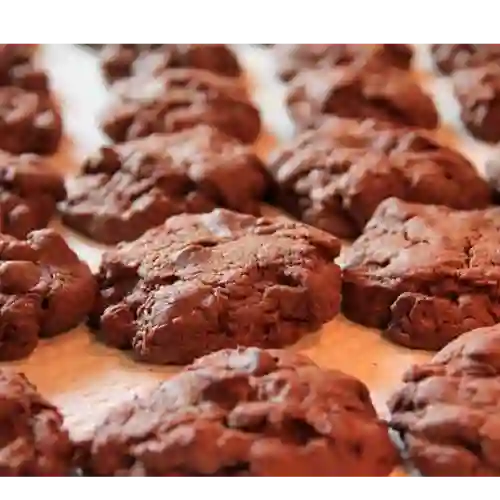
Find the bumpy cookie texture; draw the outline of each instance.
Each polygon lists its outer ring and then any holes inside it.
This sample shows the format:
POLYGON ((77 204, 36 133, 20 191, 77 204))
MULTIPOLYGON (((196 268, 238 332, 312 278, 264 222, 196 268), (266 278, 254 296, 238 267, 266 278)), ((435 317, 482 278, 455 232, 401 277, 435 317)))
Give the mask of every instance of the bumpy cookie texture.
POLYGON ((36 347, 39 337, 48 337, 68 330, 81 322, 92 308, 96 292, 95 281, 87 265, 79 260, 60 235, 49 229, 43 229, 29 234, 26 240, 22 241, 6 235, 0 235, 0 360, 18 359, 28 355, 36 347))
POLYGON ((48 77, 45 72, 38 68, 34 62, 37 46, 28 44, 0 44, 0 86, 12 86, 21 87, 28 90, 40 92, 46 92, 49 87, 48 77))
POLYGON ((410 368, 404 376, 404 386, 390 399, 389 406, 392 414, 390 425, 399 432, 407 449, 409 458, 421 473, 432 476, 500 476, 500 454, 498 446, 500 403, 500 326, 487 328, 480 328, 465 334, 448 345, 428 363, 410 368))
POLYGON ((169 135, 156 135, 110 147, 103 147, 83 164, 82 173, 70 184, 68 197, 61 207, 64 222, 73 228, 100 242, 109 244, 136 239, 149 229, 162 223, 170 216, 181 213, 209 212, 219 205, 243 212, 260 214, 260 203, 270 188, 271 180, 262 163, 249 147, 245 146, 216 129, 206 126, 199 126, 192 129, 169 135))
POLYGON ((150 45, 117 44, 104 46, 101 53, 101 64, 106 81, 111 82, 131 76, 138 75, 156 75, 169 68, 193 68, 207 70, 228 77, 236 77, 240 75, 241 69, 235 54, 227 45, 219 44, 164 44, 150 45))
POLYGON ((385 329, 385 335, 395 342, 409 347, 437 350, 468 330, 500 322, 500 262, 498 248, 500 241, 500 208, 495 208, 473 211, 456 211, 447 207, 407 203, 396 199, 389 199, 381 203, 362 234, 347 251, 344 259, 343 288, 343 309, 347 317, 365 325, 385 329))
POLYGON ((288 81, 304 70, 327 68, 356 64, 366 65, 377 70, 395 67, 406 71, 410 68, 413 56, 412 46, 401 44, 283 44, 276 46, 273 51, 278 68, 278 74, 283 80, 288 81))
POLYGON ((370 71, 368 67, 355 65, 325 69, 311 70, 302 72, 290 83, 287 96, 287 104, 291 117, 299 128, 307 128, 326 115, 334 115, 347 118, 371 118, 403 125, 432 129, 437 127, 439 120, 436 108, 430 96, 426 94, 412 76, 404 71, 396 69, 388 69, 384 71, 370 71))
POLYGON ((435 64, 442 73, 449 74, 457 70, 483 66, 492 63, 500 64, 500 44, 433 44, 431 47, 432 56, 435 64))
POLYGON ((56 210, 56 204, 65 198, 65 191, 64 180, 60 174, 50 171, 50 164, 44 159, 34 154, 25 154, 18 156, 7 153, 0 150, 0 232, 12 235, 18 238, 24 238, 30 231, 46 227, 56 210))
POLYGON ((396 462, 396 454, 389 438, 386 424, 379 420, 371 401, 367 387, 357 379, 337 371, 321 369, 306 357, 277 350, 242 349, 223 350, 200 359, 173 378, 161 384, 148 395, 125 403, 111 412, 81 451, 83 471, 90 475, 184 476, 384 476, 390 473, 396 462))
POLYGON ((453 74, 453 83, 455 95, 459 103, 461 120, 474 137, 488 142, 495 143, 500 141, 500 64, 493 63, 483 67, 459 71, 453 74))
POLYGON ((428 131, 421 129, 398 128, 372 120, 359 121, 333 118, 323 122, 318 129, 302 132, 290 143, 277 152, 268 166, 278 186, 275 202, 303 221, 343 238, 352 238, 358 235, 381 201, 391 196, 427 204, 440 204, 463 209, 482 208, 487 206, 491 200, 490 190, 486 182, 480 177, 471 163, 459 153, 437 142, 428 131))
POLYGON ((8 370, 0 369, 0 476, 62 476, 70 474, 73 448, 67 432, 63 427, 63 417, 57 409, 37 392, 36 388, 28 381, 24 375, 8 370))
POLYGON ((50 154, 56 151, 62 135, 62 124, 61 117, 50 96, 14 87, 0 87, 0 148, 15 154, 29 152, 41 154, 50 154))
POLYGON ((202 124, 208 124, 246 143, 251 143, 259 136, 261 126, 259 112, 250 101, 244 88, 240 84, 203 70, 172 69, 154 77, 133 77, 116 83, 113 87, 114 98, 105 112, 102 122, 103 131, 116 142, 142 137, 156 133, 171 133, 202 124))
POLYGON ((106 343, 122 349, 133 349, 136 359, 161 364, 186 364, 199 356, 223 348, 243 346, 279 347, 293 343, 306 333, 317 328, 337 314, 339 305, 340 270, 333 261, 341 249, 338 240, 318 230, 281 218, 257 218, 217 208, 209 214, 180 215, 170 218, 164 225, 149 231, 133 243, 125 244, 105 253, 97 276, 100 289, 100 296, 90 320, 106 343))

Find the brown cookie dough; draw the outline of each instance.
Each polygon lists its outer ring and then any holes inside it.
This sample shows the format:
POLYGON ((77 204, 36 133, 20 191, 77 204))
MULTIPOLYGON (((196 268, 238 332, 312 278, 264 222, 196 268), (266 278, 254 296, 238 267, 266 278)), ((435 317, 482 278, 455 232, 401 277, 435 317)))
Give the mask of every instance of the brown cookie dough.
POLYGON ((493 63, 483 67, 459 71, 453 74, 453 80, 454 92, 460 107, 460 116, 464 125, 474 137, 492 143, 500 142, 500 64, 493 63))
POLYGON ((219 205, 243 212, 260 214, 260 203, 269 189, 271 182, 268 174, 262 163, 249 147, 215 129, 205 125, 200 126, 170 135, 155 135, 111 147, 102 147, 96 154, 85 161, 81 174, 70 183, 68 198, 61 206, 63 221, 71 227, 95 240, 109 244, 136 239, 147 230, 162 223, 170 216, 181 213, 209 212, 219 205))
POLYGON ((93 305, 96 290, 95 281, 87 265, 79 260, 77 256, 68 246, 62 237, 53 230, 44 229, 30 233, 25 241, 18 240, 10 236, 0 234, 0 360, 6 360, 22 358, 32 352, 37 345, 39 337, 47 337, 69 330, 84 320, 93 305))
POLYGON ((257 218, 217 208, 210 213, 172 216, 164 225, 150 230, 133 243, 122 244, 104 254, 98 277, 100 296, 91 318, 91 323, 105 342, 120 349, 133 349, 136 359, 159 364, 185 364, 200 356, 222 348, 242 346, 279 347, 293 343, 308 332, 317 328, 337 314, 339 305, 340 271, 334 260, 341 250, 338 240, 316 229, 281 218, 257 218))
POLYGON ((275 203, 284 208, 301 220, 343 238, 352 238, 358 235, 381 201, 391 196, 427 204, 440 204, 463 209, 482 208, 487 206, 491 200, 490 189, 469 161, 458 152, 437 142, 428 131, 421 129, 398 128, 372 120, 359 121, 333 118, 323 122, 318 129, 303 132, 289 144, 280 149, 270 161, 269 168, 277 184, 275 203))
POLYGON ((431 47, 431 53, 435 64, 440 71, 445 74, 450 74, 457 70, 483 66, 489 63, 493 63, 500 64, 500 44, 433 44, 431 47))
POLYGON ((205 70, 227 77, 236 77, 240 75, 241 69, 235 54, 227 45, 219 44, 146 44, 141 45, 133 44, 113 44, 104 46, 101 53, 101 65, 106 80, 110 83, 123 78, 136 75, 157 75, 170 68, 193 68, 205 70))
POLYGON ((103 131, 113 140, 117 142, 143 137, 156 133, 172 133, 201 124, 207 124, 214 126, 227 134, 247 143, 254 142, 259 135, 261 126, 259 112, 250 101, 244 88, 231 80, 202 70, 186 69, 172 69, 154 77, 133 77, 116 83, 113 87, 114 98, 106 109, 102 122, 103 131))
POLYGON ((20 88, 7 86, 0 88, 0 149, 16 154, 27 152, 42 154, 51 154, 56 151, 62 136, 62 123, 60 114, 50 96, 29 91, 20 88))
POLYGON ((69 475, 71 471, 73 448, 67 432, 63 427, 63 418, 58 409, 42 397, 24 375, 0 368, 0 476, 62 476, 69 475))
POLYGON ((338 371, 321 369, 306 357, 277 350, 241 349, 223 350, 200 359, 146 395, 125 403, 111 411, 103 423, 97 427, 90 440, 82 446, 81 461, 84 472, 91 475, 160 476, 387 476, 396 464, 396 454, 385 425, 377 416, 367 388, 361 381, 338 371))
POLYGON ((56 211, 56 203, 65 198, 65 189, 63 176, 51 170, 50 164, 44 158, 31 154, 16 156, 0 150, 0 232, 12 235, 18 238, 24 238, 31 230, 45 228, 56 211))
POLYGON ((396 69, 389 69, 379 72, 371 71, 365 66, 354 65, 333 68, 304 71, 291 81, 289 86, 286 100, 291 117, 299 129, 308 128, 327 115, 333 115, 346 118, 372 118, 402 125, 433 129, 438 126, 439 117, 431 96, 427 95, 411 75, 404 71, 396 69))
POLYGON ((328 69, 340 66, 355 64, 367 65, 375 69, 384 69, 395 67, 406 71, 410 68, 413 56, 413 50, 411 46, 403 44, 282 44, 275 46, 273 52, 278 68, 278 74, 284 81, 289 81, 302 71, 313 69, 328 69))
POLYGON ((392 415, 390 425, 400 433, 412 464, 424 475, 435 476, 500 476, 500 454, 498 448, 498 441, 500 405, 500 325, 477 329, 463 335, 448 345, 428 363, 410 368, 404 376, 404 385, 390 400, 389 405, 392 415))
POLYGON ((49 88, 48 78, 45 72, 38 68, 34 60, 35 58, 37 46, 28 44, 0 44, 0 86, 10 86, 21 87, 31 91, 42 92, 46 92, 49 88))
POLYGON ((447 207, 407 203, 393 198, 381 203, 362 234, 346 252, 344 259, 343 284, 343 309, 346 316, 356 322, 385 330, 385 334, 390 340, 409 347, 433 350, 439 349, 461 334, 474 328, 492 325, 500 321, 500 259, 498 249, 500 242, 500 207, 473 211, 456 211, 447 207))

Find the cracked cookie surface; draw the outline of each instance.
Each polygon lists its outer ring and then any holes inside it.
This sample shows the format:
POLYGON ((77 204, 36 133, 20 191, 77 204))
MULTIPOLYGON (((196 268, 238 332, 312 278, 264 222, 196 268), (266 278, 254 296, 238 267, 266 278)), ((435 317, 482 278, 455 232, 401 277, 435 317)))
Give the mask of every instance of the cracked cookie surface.
POLYGON ((446 207, 408 203, 392 198, 382 202, 365 228, 363 233, 346 252, 344 260, 343 283, 343 310, 347 317, 359 323, 385 330, 384 334, 392 341, 409 347, 436 350, 468 330, 479 327, 492 325, 500 321, 500 258, 497 250, 500 239, 500 208, 468 211, 456 211, 446 207))
POLYGON ((340 244, 335 238, 316 229, 281 218, 256 218, 219 208, 206 214, 172 216, 164 225, 150 230, 134 242, 122 245, 105 253, 97 277, 101 292, 90 321, 106 343, 121 349, 132 349, 137 359, 160 364, 186 364, 199 356, 222 348, 253 345, 264 347, 279 347, 293 343, 306 333, 317 328, 337 314, 339 306, 340 270, 333 261, 339 253, 340 244))
POLYGON ((401 436, 411 462, 423 475, 438 476, 500 476, 500 455, 497 438, 500 427, 500 326, 496 326, 483 328, 466 333, 448 345, 428 363, 411 367, 404 376, 404 384, 389 401, 391 416, 390 424, 401 436))
POLYGON ((432 98, 423 90, 415 79, 405 71, 396 69, 387 69, 383 71, 373 71, 363 66, 347 66, 334 68, 304 71, 291 81, 289 86, 286 101, 291 118, 299 129, 314 126, 315 122, 327 115, 333 115, 345 118, 371 118, 403 125, 432 129, 438 127, 439 117, 432 98))
POLYGON ((261 161, 251 150, 234 139, 211 127, 201 125, 195 128, 169 135, 155 135, 114 146, 103 147, 84 163, 81 173, 68 184, 68 199, 60 206, 64 223, 99 242, 110 244, 136 239, 149 229, 162 223, 170 216, 181 213, 209 212, 219 206, 247 213, 260 214, 260 204, 270 187, 271 179, 261 161))
POLYGON ((0 369, 0 476, 61 476, 70 474, 72 463, 73 447, 67 432, 63 427, 63 418, 59 410, 39 394, 36 388, 27 379, 24 375, 7 369, 0 369))
POLYGON ((388 435, 386 424, 377 418, 367 387, 357 379, 337 371, 321 369, 306 357, 277 350, 242 349, 223 350, 200 359, 177 375, 161 384, 149 394, 126 403, 111 411, 103 423, 97 427, 91 439, 82 447, 81 462, 84 472, 91 475, 188 476, 211 475, 230 476, 384 476, 390 473, 396 461, 396 454, 388 435))
POLYGON ((157 133, 172 133, 201 124, 206 124, 216 127, 225 133, 246 143, 254 142, 259 135, 261 126, 259 112, 250 100, 244 87, 239 83, 203 70, 187 69, 170 69, 156 76, 140 76, 128 78, 113 85, 112 92, 114 97, 105 111, 102 121, 102 129, 116 143, 157 133))
POLYGON ((427 131, 420 129, 399 128, 372 120, 357 121, 348 119, 332 118, 324 121, 317 129, 303 132, 289 144, 281 148, 269 162, 269 168, 278 187, 274 202, 305 222, 343 238, 352 238, 358 235, 381 201, 387 198, 392 197, 428 204, 439 204, 461 209, 484 208, 491 202, 491 193, 487 184, 479 175, 472 164, 460 153, 439 143, 427 131))

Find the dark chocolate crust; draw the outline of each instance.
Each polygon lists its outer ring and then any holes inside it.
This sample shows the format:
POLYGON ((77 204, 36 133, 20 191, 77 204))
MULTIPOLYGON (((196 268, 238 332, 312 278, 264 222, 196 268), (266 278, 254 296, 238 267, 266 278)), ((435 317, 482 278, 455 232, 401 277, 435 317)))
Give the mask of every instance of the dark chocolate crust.
POLYGON ((358 236, 380 202, 387 198, 392 197, 428 204, 440 204, 461 209, 484 208, 491 202, 491 190, 469 161, 458 152, 440 143, 427 131, 422 129, 398 128, 373 120, 356 121, 349 119, 332 118, 324 121, 317 129, 304 131, 289 144, 278 150, 270 161, 269 168, 277 185, 274 202, 301 220, 343 238, 353 238, 358 236))
POLYGON ((245 89, 238 83, 203 70, 185 69, 170 69, 154 77, 133 77, 116 83, 112 90, 115 97, 105 111, 102 121, 103 130, 113 141, 120 142, 150 135, 154 133, 172 133, 201 124, 207 124, 218 128, 225 133, 247 143, 252 143, 258 138, 261 126, 259 112, 249 99, 245 89))
POLYGON ((390 425, 401 435, 411 462, 423 475, 436 476, 500 476, 500 454, 498 450, 498 436, 500 404, 500 326, 496 326, 477 329, 463 335, 448 345, 428 363, 410 368, 404 376, 404 384, 394 395, 389 402, 391 413, 390 425))
POLYGON ((64 223, 97 241, 109 244, 136 239, 149 229, 163 223, 168 217, 181 213, 193 213, 208 212, 219 206, 254 214, 260 214, 260 203, 270 189, 271 179, 261 161, 250 148, 212 127, 202 125, 170 135, 155 135, 114 146, 103 147, 84 162, 81 173, 69 183, 67 200, 60 206, 64 223))
POLYGON ((0 368, 0 476, 65 476, 71 473, 73 453, 73 446, 66 431, 63 427, 63 418, 58 409, 42 397, 24 375, 0 368))
POLYGON ((500 322, 500 263, 497 250, 500 239, 500 208, 495 208, 473 211, 456 211, 447 207, 407 203, 393 198, 382 202, 360 236, 346 252, 344 260, 343 281, 343 310, 346 316, 356 322, 385 330, 385 334, 390 340, 408 347, 437 350, 468 330, 500 322))
POLYGON ((305 71, 301 73, 290 83, 287 96, 287 104, 292 119, 299 129, 307 128, 326 115, 334 115, 340 117, 361 119, 368 118, 395 123, 401 125, 432 129, 439 125, 439 117, 432 98, 423 90, 415 79, 407 72, 396 69, 388 69, 384 71, 370 71, 368 67, 355 65, 324 69, 305 71))
POLYGON ((84 472, 91 475, 164 476, 384 476, 390 473, 396 462, 396 453, 388 435, 386 424, 378 419, 367 388, 361 381, 337 371, 321 369, 306 357, 277 350, 241 349, 223 350, 200 359, 171 379, 161 384, 148 395, 132 400, 113 410, 82 447, 81 462, 84 472))
POLYGON ((159 364, 185 364, 200 356, 219 349, 241 346, 280 347, 294 343, 305 334, 317 328, 337 314, 339 306, 340 270, 333 261, 341 249, 338 240, 318 230, 281 218, 257 218, 221 209, 206 214, 180 215, 172 217, 163 225, 149 231, 134 242, 122 245, 105 253, 97 277, 101 294, 91 317, 91 323, 105 342, 120 349, 132 349, 136 359, 159 364))

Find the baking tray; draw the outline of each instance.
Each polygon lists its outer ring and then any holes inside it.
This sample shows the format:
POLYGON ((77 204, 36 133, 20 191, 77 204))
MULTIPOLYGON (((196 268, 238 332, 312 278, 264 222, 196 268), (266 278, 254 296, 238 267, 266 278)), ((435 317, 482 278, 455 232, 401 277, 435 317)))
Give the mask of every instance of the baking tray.
MULTIPOLYGON (((32 355, 25 360, 0 364, 23 371, 42 393, 61 408, 71 433, 76 439, 85 436, 110 408, 119 402, 145 390, 176 372, 174 367, 159 367, 136 363, 127 354, 98 343, 84 325, 69 332, 48 340, 42 340, 32 355)), ((383 417, 387 414, 386 400, 399 384, 403 373, 410 364, 426 361, 432 356, 428 353, 397 347, 382 338, 378 331, 357 325, 339 316, 317 332, 307 336, 290 349, 308 355, 322 367, 339 369, 359 378, 369 386, 377 409, 383 417)), ((72 45, 48 45, 42 47, 41 59, 50 74, 54 90, 62 108, 66 134, 62 147, 54 158, 56 167, 69 176, 77 170, 80 159, 107 141, 98 128, 98 117, 109 96, 101 78, 96 54, 87 47, 72 45)), ((257 152, 265 158, 276 144, 285 141, 293 135, 293 127, 287 116, 283 103, 284 86, 277 81, 269 49, 246 45, 235 47, 246 69, 245 77, 255 101, 261 107, 264 124, 269 133, 263 134, 256 146, 257 152)), ((418 45, 416 49, 416 76, 434 97, 442 118, 442 126, 438 132, 440 136, 462 150, 481 170, 495 149, 471 139, 460 124, 457 104, 452 96, 449 79, 432 74, 428 45, 418 45)), ((96 245, 64 228, 56 221, 53 225, 64 235, 69 244, 95 271, 98 267, 101 254, 105 247, 96 245)), ((405 475, 405 471, 399 468, 394 475, 405 475)))

